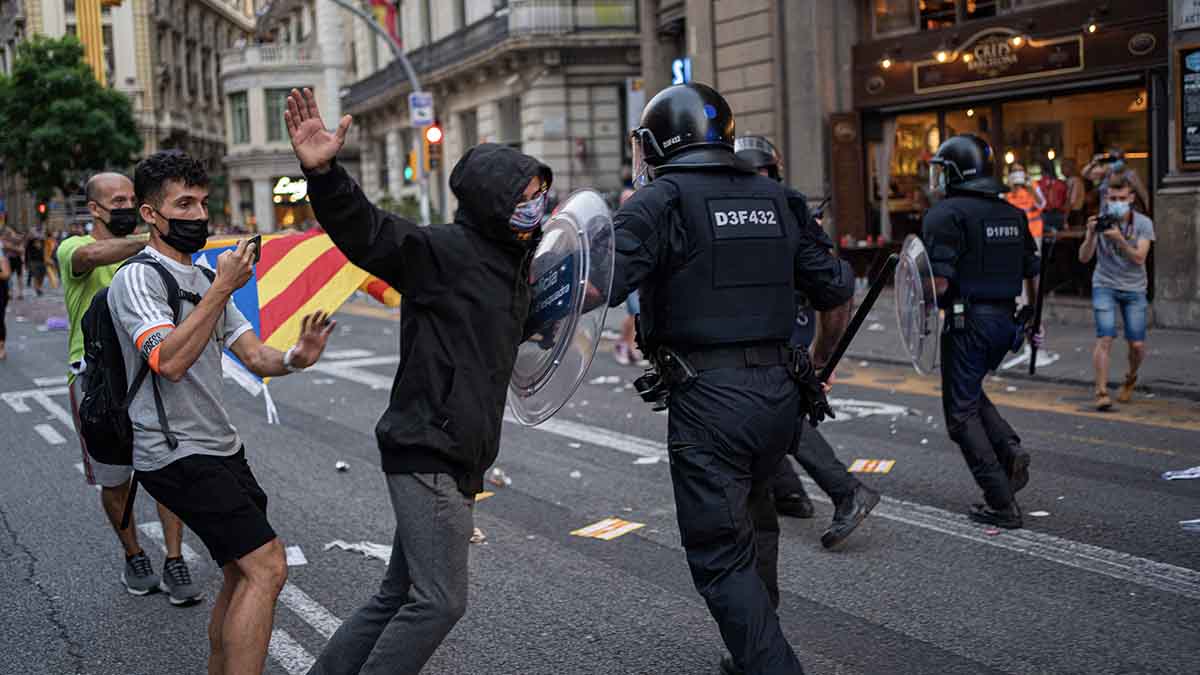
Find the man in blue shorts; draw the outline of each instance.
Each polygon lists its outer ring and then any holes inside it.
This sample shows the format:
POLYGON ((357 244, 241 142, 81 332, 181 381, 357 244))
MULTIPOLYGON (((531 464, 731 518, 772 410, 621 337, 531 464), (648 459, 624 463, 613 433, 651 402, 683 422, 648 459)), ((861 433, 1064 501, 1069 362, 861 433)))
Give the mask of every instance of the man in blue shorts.
POLYGON ((1147 294, 1146 260, 1155 237, 1152 220, 1132 209, 1136 194, 1133 186, 1123 175, 1115 174, 1110 177, 1100 215, 1090 217, 1086 224, 1087 232, 1079 251, 1079 261, 1087 264, 1095 254, 1097 261, 1093 277, 1093 306, 1096 323, 1097 339, 1093 354, 1096 381, 1095 407, 1102 411, 1112 408, 1112 401, 1108 393, 1108 375, 1111 347, 1116 334, 1116 313, 1120 311, 1129 348, 1129 368, 1117 397, 1119 403, 1128 403, 1132 398, 1139 368, 1145 357, 1147 294))

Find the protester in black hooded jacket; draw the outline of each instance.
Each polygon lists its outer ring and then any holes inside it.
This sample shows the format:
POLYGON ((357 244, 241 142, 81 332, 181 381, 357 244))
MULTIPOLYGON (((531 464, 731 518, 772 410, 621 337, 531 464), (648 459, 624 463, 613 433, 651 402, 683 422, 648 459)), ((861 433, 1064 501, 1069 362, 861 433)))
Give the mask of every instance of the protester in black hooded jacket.
POLYGON ((397 523, 391 562, 379 591, 334 634, 310 673, 417 673, 464 612, 467 595, 467 561, 474 495, 482 490, 483 475, 497 456, 506 392, 531 299, 526 266, 536 241, 552 175, 549 167, 509 147, 486 143, 469 149, 454 168, 449 183, 460 204, 453 223, 424 227, 372 205, 352 178, 334 160, 352 120, 344 116, 335 132, 326 131, 311 90, 290 93, 285 117, 295 151, 308 179, 308 190, 316 218, 348 260, 392 285, 403 297, 400 346, 401 360, 392 388, 389 406, 375 429, 397 523))

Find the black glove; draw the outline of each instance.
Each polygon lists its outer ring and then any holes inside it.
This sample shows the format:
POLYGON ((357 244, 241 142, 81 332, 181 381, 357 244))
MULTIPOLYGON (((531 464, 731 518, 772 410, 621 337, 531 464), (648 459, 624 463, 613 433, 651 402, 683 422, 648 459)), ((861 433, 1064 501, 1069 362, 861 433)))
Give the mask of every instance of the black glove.
POLYGON ((815 427, 826 418, 834 419, 835 415, 825 395, 823 384, 819 379, 805 349, 801 347, 793 350, 790 370, 793 378, 799 386, 801 391, 801 406, 800 417, 807 417, 810 423, 815 427))

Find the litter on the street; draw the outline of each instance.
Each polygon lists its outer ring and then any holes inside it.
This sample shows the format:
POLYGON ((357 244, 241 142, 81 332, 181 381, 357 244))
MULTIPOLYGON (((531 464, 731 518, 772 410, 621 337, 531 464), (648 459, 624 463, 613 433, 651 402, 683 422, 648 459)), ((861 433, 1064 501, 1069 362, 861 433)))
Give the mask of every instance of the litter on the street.
POLYGON ((486 543, 487 537, 479 527, 475 527, 469 541, 472 544, 482 544, 486 543))
POLYGON ((475 495, 475 501, 479 502, 494 496, 495 493, 490 491, 483 491, 475 495))
POLYGON ((848 472, 857 473, 878 473, 885 474, 890 472, 897 461, 894 460, 874 459, 855 459, 848 469, 848 472))
POLYGON ((572 531, 571 535, 588 538, 593 538, 608 541, 624 535, 644 527, 644 523, 637 523, 613 517, 596 522, 583 528, 572 531))
POLYGON ((512 480, 503 470, 498 467, 494 467, 491 472, 489 478, 489 482, 498 487, 507 487, 512 485, 512 480))
POLYGON ((288 567, 299 566, 307 565, 307 560, 300 546, 296 545, 286 547, 286 563, 288 567))
POLYGON ((582 473, 578 470, 574 470, 570 472, 569 477, 573 479, 579 479, 582 477, 582 473))
POLYGON ((1029 511, 1029 515, 1033 517, 1047 517, 1051 514, 1048 512, 1043 510, 1029 511))
POLYGON ((1187 469, 1167 471, 1162 474, 1162 478, 1166 480, 1196 479, 1200 479, 1200 466, 1196 466, 1187 469))
POLYGON ((648 456, 646 457, 640 457, 635 460, 634 463, 639 465, 656 464, 661 461, 661 457, 657 456, 648 456))
POLYGON ((347 462, 338 460, 335 464, 336 471, 341 472, 345 472, 349 470, 350 466, 347 462))
POLYGON ((326 551, 336 548, 346 551, 356 552, 360 553, 369 558, 375 558, 389 564, 392 551, 391 546, 364 541, 351 543, 339 539, 326 544, 324 548, 326 551))
POLYGON ((614 384, 620 383, 621 379, 619 376, 612 375, 614 376, 599 376, 589 380, 589 384, 597 385, 614 384))

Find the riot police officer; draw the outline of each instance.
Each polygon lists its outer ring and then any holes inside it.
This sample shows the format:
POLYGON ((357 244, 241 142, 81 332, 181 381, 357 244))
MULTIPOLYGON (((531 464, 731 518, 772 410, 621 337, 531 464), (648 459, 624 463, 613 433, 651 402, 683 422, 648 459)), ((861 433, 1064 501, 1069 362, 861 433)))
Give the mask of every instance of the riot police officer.
MULTIPOLYGON (((795 422, 805 409, 817 422, 829 410, 805 352, 787 347, 794 317, 794 289, 801 288, 819 311, 847 303, 854 291, 851 268, 802 236, 779 183, 763 177, 733 155, 734 117, 726 101, 709 87, 691 82, 662 90, 647 105, 632 139, 636 193, 615 214, 616 260, 610 304, 617 305, 636 287, 641 292, 641 338, 669 396, 668 445, 678 522, 694 584, 705 600, 732 655, 721 663, 727 672, 800 674, 802 667, 782 632, 776 612, 778 523, 769 498, 769 478, 800 428, 795 422)), ((659 390, 640 387, 647 398, 659 390)), ((818 363, 829 354, 816 354, 818 363)))
POLYGON ((1011 426, 1002 418, 981 387, 985 375, 996 368, 1018 339, 1019 329, 1014 317, 1016 296, 1021 293, 1024 278, 1028 297, 1037 297, 1037 276, 1040 260, 1024 213, 1001 198, 1006 189, 993 175, 993 151, 985 141, 968 133, 945 140, 931 161, 930 190, 947 195, 926 212, 921 238, 927 248, 940 307, 946 308, 942 338, 942 402, 949 436, 958 444, 977 484, 982 488, 985 504, 974 504, 968 515, 977 522, 1010 529, 1023 526, 1015 494, 1027 484, 1030 458, 1011 426))
MULTIPOLYGON (((879 495, 859 481, 836 456, 831 446, 815 427, 804 429, 791 453, 833 502, 835 509, 833 521, 820 539, 826 548, 834 548, 846 540, 879 501, 879 495)), ((850 303, 845 304, 832 311, 816 313, 804 292, 796 291, 796 320, 790 340, 791 346, 807 349, 816 337, 826 341, 829 335, 839 335, 844 331, 850 315, 850 303), (819 337, 816 328, 819 324, 821 328, 819 337)), ((812 518, 814 509, 801 481, 786 455, 780 462, 772 480, 773 501, 779 514, 802 518, 812 518)), ((760 136, 740 136, 735 141, 735 155, 750 164, 761 174, 783 183, 783 162, 777 150, 767 139, 760 136)), ((825 231, 809 212, 807 196, 784 184, 789 206, 803 234, 832 255, 834 244, 825 231)), ((819 352, 833 347, 818 345, 819 352)))

